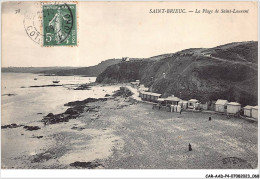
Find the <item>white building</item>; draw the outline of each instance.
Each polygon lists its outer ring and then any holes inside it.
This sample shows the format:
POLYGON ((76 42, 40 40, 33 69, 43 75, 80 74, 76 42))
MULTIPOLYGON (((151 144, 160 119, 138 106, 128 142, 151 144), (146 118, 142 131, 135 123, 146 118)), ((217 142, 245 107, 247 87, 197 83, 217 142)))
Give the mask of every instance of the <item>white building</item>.
POLYGON ((215 104, 215 111, 220 112, 226 112, 227 108, 228 101, 226 100, 218 99, 216 103, 215 104))
POLYGON ((252 110, 253 106, 250 106, 248 105, 243 108, 244 110, 244 115, 250 117, 252 117, 252 110))
POLYGON ((190 99, 188 102, 188 108, 193 109, 197 107, 198 105, 198 100, 194 99, 190 99))
POLYGON ((227 113, 230 114, 235 114, 240 111, 241 107, 241 104, 240 104, 236 102, 231 102, 227 104, 227 113))
POLYGON ((121 59, 122 62, 130 61, 130 58, 128 57, 122 57, 122 61, 121 59))

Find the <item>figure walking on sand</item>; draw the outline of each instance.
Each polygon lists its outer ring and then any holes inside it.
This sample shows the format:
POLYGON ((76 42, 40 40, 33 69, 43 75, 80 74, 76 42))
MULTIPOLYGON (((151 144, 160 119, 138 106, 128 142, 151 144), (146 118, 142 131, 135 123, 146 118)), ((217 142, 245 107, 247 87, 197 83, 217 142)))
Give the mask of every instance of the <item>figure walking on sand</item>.
POLYGON ((192 148, 190 142, 189 145, 189 151, 192 151, 192 148))

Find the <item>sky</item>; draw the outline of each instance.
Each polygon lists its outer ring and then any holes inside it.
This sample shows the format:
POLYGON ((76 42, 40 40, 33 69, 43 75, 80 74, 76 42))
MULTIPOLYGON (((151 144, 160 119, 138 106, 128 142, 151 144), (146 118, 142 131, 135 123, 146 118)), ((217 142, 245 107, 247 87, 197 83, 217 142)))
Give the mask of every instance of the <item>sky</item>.
MULTIPOLYGON (((54 66, 90 66, 95 65, 106 59, 128 57, 134 57, 145 58, 167 53, 172 53, 189 48, 207 48, 233 42, 248 41, 258 41, 257 2, 78 2, 77 7, 77 20, 78 46, 74 47, 43 47, 32 40, 27 34, 24 27, 25 14, 36 14, 37 11, 41 12, 42 8, 39 2, 6 2, 2 4, 2 67, 17 66, 24 67, 31 66, 35 67, 54 66), (209 9, 214 11, 224 9, 249 10, 248 13, 193 13, 197 10, 209 9), (186 13, 149 13, 150 9, 186 9, 186 13), (195 11, 192 13, 187 11, 195 11)), ((40 31, 41 21, 35 21, 35 25, 40 31)))

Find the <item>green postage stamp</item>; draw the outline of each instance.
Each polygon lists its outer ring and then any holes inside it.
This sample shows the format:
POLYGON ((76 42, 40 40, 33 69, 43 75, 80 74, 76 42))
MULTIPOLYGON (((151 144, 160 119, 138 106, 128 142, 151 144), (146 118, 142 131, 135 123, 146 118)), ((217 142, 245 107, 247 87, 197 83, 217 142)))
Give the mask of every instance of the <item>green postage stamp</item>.
POLYGON ((76 4, 69 4, 63 3, 65 4, 53 4, 43 5, 43 22, 43 46, 77 46, 77 25, 76 18, 77 20, 76 4))

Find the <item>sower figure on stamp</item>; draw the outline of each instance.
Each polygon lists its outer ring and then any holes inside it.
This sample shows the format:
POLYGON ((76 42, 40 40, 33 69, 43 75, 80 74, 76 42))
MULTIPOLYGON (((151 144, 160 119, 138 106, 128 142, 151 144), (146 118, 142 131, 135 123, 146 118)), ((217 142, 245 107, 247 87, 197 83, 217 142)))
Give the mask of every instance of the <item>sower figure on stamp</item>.
POLYGON ((65 17, 66 15, 67 14, 61 11, 61 7, 60 6, 57 10, 57 12, 53 18, 49 23, 49 27, 50 26, 54 28, 55 35, 55 39, 57 43, 61 43, 59 42, 67 36, 67 34, 63 31, 62 30, 63 23, 66 23, 63 21, 69 21, 69 19, 65 17))

